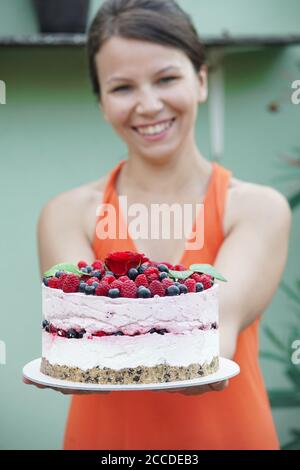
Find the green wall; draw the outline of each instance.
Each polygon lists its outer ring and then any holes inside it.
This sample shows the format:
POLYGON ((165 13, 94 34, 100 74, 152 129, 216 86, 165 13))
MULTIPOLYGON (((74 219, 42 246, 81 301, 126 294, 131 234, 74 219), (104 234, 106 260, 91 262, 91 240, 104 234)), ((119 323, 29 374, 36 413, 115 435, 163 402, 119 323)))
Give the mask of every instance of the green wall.
MULTIPOLYGON (((43 391, 21 384, 21 371, 24 364, 41 354, 40 334, 41 300, 36 247, 36 225, 39 213, 44 203, 56 194, 102 176, 125 155, 126 149, 103 120, 90 90, 84 53, 83 49, 61 48, 0 48, 0 80, 5 80, 7 87, 7 105, 0 105, 1 275, 2 304, 0 314, 0 339, 6 343, 7 364, 0 367, 0 449, 59 449, 61 445, 69 398, 51 391, 43 391)), ((292 81, 300 78, 300 46, 291 46, 284 48, 269 48, 250 51, 237 50, 224 58, 226 108, 225 123, 225 151, 221 163, 233 170, 236 177, 263 184, 271 185, 288 194, 295 189, 295 181, 282 182, 275 179, 286 171, 281 159, 283 155, 293 154, 299 143, 300 106, 292 105, 290 99, 292 81), (267 106, 274 101, 279 102, 279 112, 271 113, 267 106)), ((228 9, 219 14, 221 1, 199 2, 180 1, 196 17, 200 32, 216 34, 226 27, 235 32, 263 33, 295 31, 300 18, 300 3, 290 0, 285 8, 280 0, 260 2, 258 11, 253 2, 227 1, 228 9)), ((1 0, 0 13, 0 34, 21 34, 35 32, 36 22, 27 0, 1 0)), ((283 342, 287 344, 290 325, 293 319, 292 304, 280 288, 264 316, 263 325, 271 326, 283 342)), ((294 213, 289 258, 284 278, 291 285, 300 277, 298 268, 300 215, 299 210, 294 213)), ((300 415, 299 408, 274 409, 274 416, 282 445, 290 440, 289 430, 298 426, 300 415)), ((261 363, 268 388, 290 387, 282 365, 263 359, 261 363)), ((200 108, 197 126, 197 141, 202 152, 210 159, 208 106, 200 108)), ((261 346, 263 350, 274 351, 273 344, 261 329, 261 346)), ((92 4, 92 12, 96 7, 99 1, 92 4)))

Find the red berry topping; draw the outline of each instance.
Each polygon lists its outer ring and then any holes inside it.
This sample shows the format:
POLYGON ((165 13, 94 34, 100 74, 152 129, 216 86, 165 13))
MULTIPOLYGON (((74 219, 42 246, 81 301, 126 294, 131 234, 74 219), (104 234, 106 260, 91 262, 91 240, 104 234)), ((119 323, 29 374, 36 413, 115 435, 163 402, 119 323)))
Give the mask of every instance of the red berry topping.
POLYGON ((159 274, 159 271, 157 267, 151 266, 153 267, 148 267, 144 272, 144 273, 147 277, 152 274, 159 274))
POLYGON ((88 266, 88 263, 84 261, 79 261, 77 264, 78 268, 80 269, 84 267, 88 266))
POLYGON ((149 288, 153 296, 156 295, 158 295, 162 297, 165 296, 165 288, 163 284, 159 281, 157 280, 155 280, 151 282, 149 288))
POLYGON ((134 282, 135 282, 136 286, 143 286, 148 287, 149 285, 147 278, 145 274, 141 274, 137 276, 134 282))
POLYGON ((187 269, 181 264, 177 265, 175 265, 174 268, 175 271, 184 271, 187 269))
POLYGON ((116 280, 116 278, 112 275, 108 275, 106 276, 102 279, 106 282, 110 284, 116 280))
POLYGON ((99 283, 99 279, 95 277, 90 277, 86 282, 87 285, 91 285, 95 282, 99 283))
POLYGON ((124 282, 126 282, 130 280, 128 276, 126 275, 124 276, 122 276, 117 279, 123 283, 124 282))
POLYGON ((129 280, 122 283, 120 288, 121 296, 127 298, 136 298, 137 288, 137 287, 134 281, 133 280, 129 280))
POLYGON ((195 273, 191 275, 190 278, 195 280, 197 282, 195 283, 200 282, 201 282, 201 275, 199 273, 195 273))
POLYGON ((209 275, 205 274, 201 274, 199 277, 199 280, 196 282, 201 282, 203 284, 204 288, 205 289, 209 289, 212 285, 212 277, 209 275))
POLYGON ((155 280, 158 280, 159 279, 159 275, 157 273, 153 273, 148 275, 147 276, 148 282, 150 283, 155 280))
POLYGON ((114 280, 110 285, 110 289, 114 289, 116 288, 120 290, 123 284, 120 280, 114 280))
POLYGON ((97 260, 93 262, 92 265, 93 269, 95 270, 99 270, 101 271, 103 269, 104 265, 102 261, 101 260, 97 260))
POLYGON ((68 275, 69 274, 65 273, 60 276, 58 285, 59 289, 63 289, 63 283, 67 277, 68 275))
POLYGON ((48 287, 55 289, 59 289, 60 288, 59 285, 59 279, 55 277, 53 277, 48 279, 48 287))
POLYGON ((192 293, 196 292, 196 281, 194 279, 188 278, 190 279, 186 279, 184 283, 188 289, 189 294, 190 293, 192 293))
POLYGON ((109 291, 111 287, 109 286, 111 285, 104 281, 101 281, 96 289, 96 292, 95 292, 97 296, 107 296, 109 291))
POLYGON ((80 283, 80 279, 77 275, 73 274, 68 274, 62 283, 62 290, 66 293, 73 293, 78 291, 78 288, 80 283))
POLYGON ((174 280, 173 282, 170 278, 164 278, 161 282, 165 288, 166 289, 174 284, 174 280))

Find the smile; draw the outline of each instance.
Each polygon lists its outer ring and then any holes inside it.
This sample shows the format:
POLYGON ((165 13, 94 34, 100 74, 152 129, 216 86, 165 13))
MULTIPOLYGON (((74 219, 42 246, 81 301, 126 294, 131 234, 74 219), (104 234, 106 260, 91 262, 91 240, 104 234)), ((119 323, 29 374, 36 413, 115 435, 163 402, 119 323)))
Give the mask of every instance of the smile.
POLYGON ((147 136, 158 136, 166 131, 170 128, 171 128, 176 118, 174 118, 170 120, 160 124, 153 126, 137 128, 133 129, 138 132, 140 135, 147 136))

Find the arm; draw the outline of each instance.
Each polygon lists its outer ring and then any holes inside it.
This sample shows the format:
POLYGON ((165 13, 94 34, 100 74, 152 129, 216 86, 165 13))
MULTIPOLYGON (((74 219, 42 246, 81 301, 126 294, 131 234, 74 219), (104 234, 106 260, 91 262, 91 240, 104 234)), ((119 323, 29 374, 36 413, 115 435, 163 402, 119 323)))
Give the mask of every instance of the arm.
POLYGON ((229 282, 225 284, 221 283, 220 290, 220 325, 221 355, 232 359, 235 352, 237 338, 240 332, 252 323, 258 316, 262 315, 270 302, 278 286, 286 262, 291 219, 291 212, 285 199, 280 193, 270 188, 243 183, 233 189, 227 204, 228 208, 228 216, 232 223, 227 236, 218 254, 215 265, 229 282))
POLYGON ((90 241, 84 230, 84 222, 83 217, 86 199, 80 188, 75 190, 62 194, 53 199, 45 205, 41 212, 38 224, 38 229, 37 233, 38 241, 38 249, 41 275, 55 264, 66 262, 73 263, 77 263, 80 258, 92 263, 94 256, 90 241))

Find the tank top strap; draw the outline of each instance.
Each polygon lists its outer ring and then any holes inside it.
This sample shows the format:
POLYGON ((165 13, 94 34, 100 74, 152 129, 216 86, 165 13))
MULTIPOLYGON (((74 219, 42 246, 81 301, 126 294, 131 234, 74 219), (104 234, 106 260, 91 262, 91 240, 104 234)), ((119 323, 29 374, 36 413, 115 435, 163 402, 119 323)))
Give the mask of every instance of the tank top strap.
POLYGON ((112 169, 109 175, 108 179, 104 188, 103 193, 102 204, 106 204, 110 202, 114 199, 116 193, 115 190, 115 185, 117 177, 121 169, 126 162, 126 160, 122 160, 122 161, 118 163, 116 167, 112 169))

